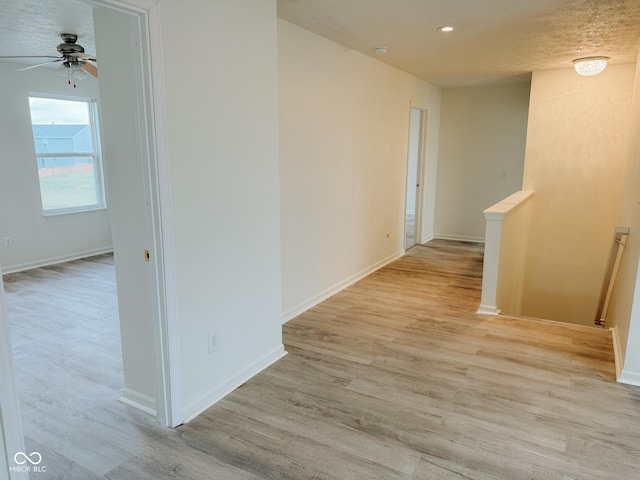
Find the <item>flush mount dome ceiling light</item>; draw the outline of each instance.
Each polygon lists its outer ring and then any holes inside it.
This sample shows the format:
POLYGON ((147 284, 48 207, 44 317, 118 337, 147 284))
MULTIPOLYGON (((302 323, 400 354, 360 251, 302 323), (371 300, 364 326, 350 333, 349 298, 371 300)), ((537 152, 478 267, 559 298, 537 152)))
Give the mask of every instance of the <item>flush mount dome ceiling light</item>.
POLYGON ((384 46, 378 46, 373 48, 374 52, 379 55, 383 55, 387 53, 388 47, 384 46))
POLYGON ((586 76, 591 76, 596 75, 602 72, 605 68, 610 57, 602 56, 594 56, 592 57, 587 57, 579 58, 573 61, 575 70, 579 75, 586 76))
POLYGON ((451 26, 440 26, 442 27, 438 27, 437 30, 443 32, 450 32, 454 30, 455 29, 451 26))

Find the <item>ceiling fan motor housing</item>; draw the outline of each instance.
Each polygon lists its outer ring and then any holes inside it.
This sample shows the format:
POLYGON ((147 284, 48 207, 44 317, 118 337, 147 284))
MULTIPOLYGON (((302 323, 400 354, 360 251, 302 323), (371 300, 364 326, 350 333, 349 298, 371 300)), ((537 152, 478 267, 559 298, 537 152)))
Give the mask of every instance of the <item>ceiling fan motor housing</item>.
POLYGON ((77 40, 77 35, 66 33, 62 33, 61 37, 64 43, 59 44, 56 50, 64 56, 75 53, 84 53, 84 49, 82 46, 75 43, 77 40))

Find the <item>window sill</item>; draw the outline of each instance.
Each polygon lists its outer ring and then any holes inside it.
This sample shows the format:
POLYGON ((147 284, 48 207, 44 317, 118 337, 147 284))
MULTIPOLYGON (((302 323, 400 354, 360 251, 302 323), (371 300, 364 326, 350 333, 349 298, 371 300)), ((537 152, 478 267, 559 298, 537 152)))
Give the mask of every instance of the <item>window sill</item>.
POLYGON ((107 206, 92 206, 88 207, 82 207, 59 209, 54 209, 43 211, 43 217, 51 217, 65 215, 81 213, 94 212, 98 211, 107 210, 107 206))

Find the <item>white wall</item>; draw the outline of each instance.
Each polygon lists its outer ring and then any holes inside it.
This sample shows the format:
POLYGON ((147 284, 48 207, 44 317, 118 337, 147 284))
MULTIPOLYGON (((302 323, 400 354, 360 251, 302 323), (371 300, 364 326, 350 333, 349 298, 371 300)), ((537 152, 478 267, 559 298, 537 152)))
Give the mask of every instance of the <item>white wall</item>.
MULTIPOLYGON (((440 92, 438 88, 371 58, 329 41, 283 20, 278 20, 278 49, 280 101, 280 154, 282 217, 282 262, 284 319, 288 320, 366 273, 403 252, 404 223, 410 111, 412 99, 429 110, 427 175, 434 176, 436 158, 440 92)), ((424 222, 427 233, 432 232, 432 212, 427 205, 424 222)), ((427 196, 432 205, 433 192, 432 188, 427 196)), ((435 184, 435 178, 426 183, 435 184)))
POLYGON ((277 33, 275 0, 183 0, 160 0, 159 6, 164 62, 164 76, 174 232, 182 394, 185 418, 189 418, 284 354, 281 335, 280 214, 278 146, 277 33), (208 348, 208 333, 218 332, 219 349, 210 355, 208 348), (185 66, 193 69, 193 74, 185 73, 185 66))
POLYGON ((635 65, 610 65, 602 74, 592 77, 581 77, 571 69, 533 72, 523 188, 536 192, 533 199, 522 315, 592 325, 615 226, 621 222, 622 195, 625 184, 631 115, 631 104, 635 65))
POLYGON ((435 237, 471 241, 483 241, 485 232, 483 210, 521 189, 524 158, 530 85, 526 83, 480 87, 454 88, 443 89, 437 181, 435 228, 435 237), (501 178, 506 170, 507 179, 501 178))
POLYGON ((107 210, 43 217, 28 99, 29 93, 39 93, 99 98, 97 81, 91 76, 77 84, 75 89, 69 86, 65 78, 59 76, 55 69, 42 67, 18 72, 25 65, 0 60, 0 77, 3 83, 0 91, 0 189, 0 264, 6 273, 103 252, 111 250, 111 234, 107 210), (7 235, 12 238, 13 247, 4 247, 4 239, 7 235))
POLYGON ((624 183, 620 183, 624 188, 620 224, 630 226, 630 234, 626 242, 626 247, 621 258, 621 262, 608 310, 606 324, 614 327, 617 355, 616 361, 623 372, 623 380, 640 385, 640 292, 636 289, 640 287, 638 263, 640 258, 640 132, 640 54, 635 71, 631 124, 627 155, 628 160, 624 183))

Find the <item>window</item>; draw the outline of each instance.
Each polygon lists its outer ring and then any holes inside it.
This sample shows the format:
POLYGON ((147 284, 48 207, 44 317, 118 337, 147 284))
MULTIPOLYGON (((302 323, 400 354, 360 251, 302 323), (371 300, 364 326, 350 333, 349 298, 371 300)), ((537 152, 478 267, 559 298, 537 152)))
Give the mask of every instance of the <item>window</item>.
POLYGON ((105 208, 104 190, 97 127, 97 105, 95 100, 63 97, 48 97, 31 95, 29 101, 43 212, 48 215, 105 208))

